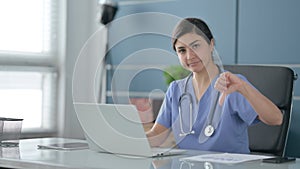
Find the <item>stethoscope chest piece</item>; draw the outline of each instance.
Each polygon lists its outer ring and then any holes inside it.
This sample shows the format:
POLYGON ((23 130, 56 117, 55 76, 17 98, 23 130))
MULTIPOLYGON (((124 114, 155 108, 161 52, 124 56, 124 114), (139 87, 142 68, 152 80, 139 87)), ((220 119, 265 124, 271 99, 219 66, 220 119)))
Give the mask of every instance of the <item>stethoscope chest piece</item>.
POLYGON ((204 132, 205 136, 209 137, 212 136, 215 130, 213 126, 212 125, 208 125, 207 127, 206 125, 204 132))

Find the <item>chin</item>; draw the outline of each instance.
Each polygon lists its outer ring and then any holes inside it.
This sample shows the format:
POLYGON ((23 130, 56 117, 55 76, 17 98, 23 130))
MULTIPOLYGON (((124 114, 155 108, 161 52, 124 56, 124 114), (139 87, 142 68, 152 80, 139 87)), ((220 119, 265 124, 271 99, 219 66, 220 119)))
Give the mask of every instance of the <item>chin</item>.
POLYGON ((193 72, 200 72, 204 70, 206 70, 206 68, 204 64, 202 64, 204 63, 200 61, 199 63, 198 61, 198 63, 191 66, 190 65, 186 65, 188 66, 188 70, 192 71, 193 72))

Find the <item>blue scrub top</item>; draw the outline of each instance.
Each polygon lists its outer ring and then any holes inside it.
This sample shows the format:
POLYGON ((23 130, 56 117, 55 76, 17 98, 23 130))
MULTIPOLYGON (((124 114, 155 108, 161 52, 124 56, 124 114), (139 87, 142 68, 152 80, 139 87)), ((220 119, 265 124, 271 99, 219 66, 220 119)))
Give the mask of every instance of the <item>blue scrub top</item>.
MULTIPOLYGON (((186 87, 186 91, 183 90, 186 83, 187 78, 175 81, 170 84, 165 97, 164 102, 157 117, 156 122, 168 128, 171 128, 178 147, 184 149, 194 149, 212 151, 236 153, 250 153, 249 149, 248 134, 247 130, 249 125, 253 124, 256 120, 257 114, 249 103, 240 93, 236 92, 229 94, 226 98, 222 106, 222 112, 220 122, 213 135, 207 139, 204 143, 199 143, 199 135, 206 122, 214 96, 212 94, 215 89, 213 88, 216 78, 208 88, 198 103, 192 84, 191 77, 186 87), (190 125, 190 114, 193 115, 193 121, 192 128, 195 132, 195 134, 191 134, 184 137, 178 135, 181 133, 179 115, 179 99, 185 91, 186 92, 190 93, 192 100, 184 99, 182 103, 182 123, 184 131, 189 131, 190 125), (188 108, 191 101, 194 109, 192 113, 190 113, 188 108)), ((241 78, 249 83, 243 75, 237 75, 241 78)))

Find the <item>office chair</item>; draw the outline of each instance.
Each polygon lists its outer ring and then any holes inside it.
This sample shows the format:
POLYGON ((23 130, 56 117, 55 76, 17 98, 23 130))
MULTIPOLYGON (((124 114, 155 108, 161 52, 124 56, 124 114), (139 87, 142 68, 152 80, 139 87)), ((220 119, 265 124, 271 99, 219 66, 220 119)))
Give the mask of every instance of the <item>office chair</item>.
POLYGON ((257 89, 274 103, 282 111, 283 115, 283 121, 282 125, 278 126, 270 126, 263 123, 258 123, 249 127, 248 131, 249 137, 249 147, 251 152, 254 153, 270 154, 278 156, 284 156, 287 140, 290 123, 293 95, 293 89, 294 81, 297 77, 293 70, 287 67, 275 66, 249 65, 224 65, 224 69, 229 71, 233 73, 240 74, 244 75, 257 89))

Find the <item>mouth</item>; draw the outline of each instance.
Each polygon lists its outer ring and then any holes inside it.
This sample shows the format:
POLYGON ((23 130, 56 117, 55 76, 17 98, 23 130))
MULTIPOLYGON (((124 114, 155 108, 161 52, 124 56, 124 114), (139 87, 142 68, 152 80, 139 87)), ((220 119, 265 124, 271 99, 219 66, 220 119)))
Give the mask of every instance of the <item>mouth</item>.
POLYGON ((201 62, 202 64, 202 61, 200 60, 196 61, 192 62, 186 64, 190 67, 191 67, 196 65, 201 62))

